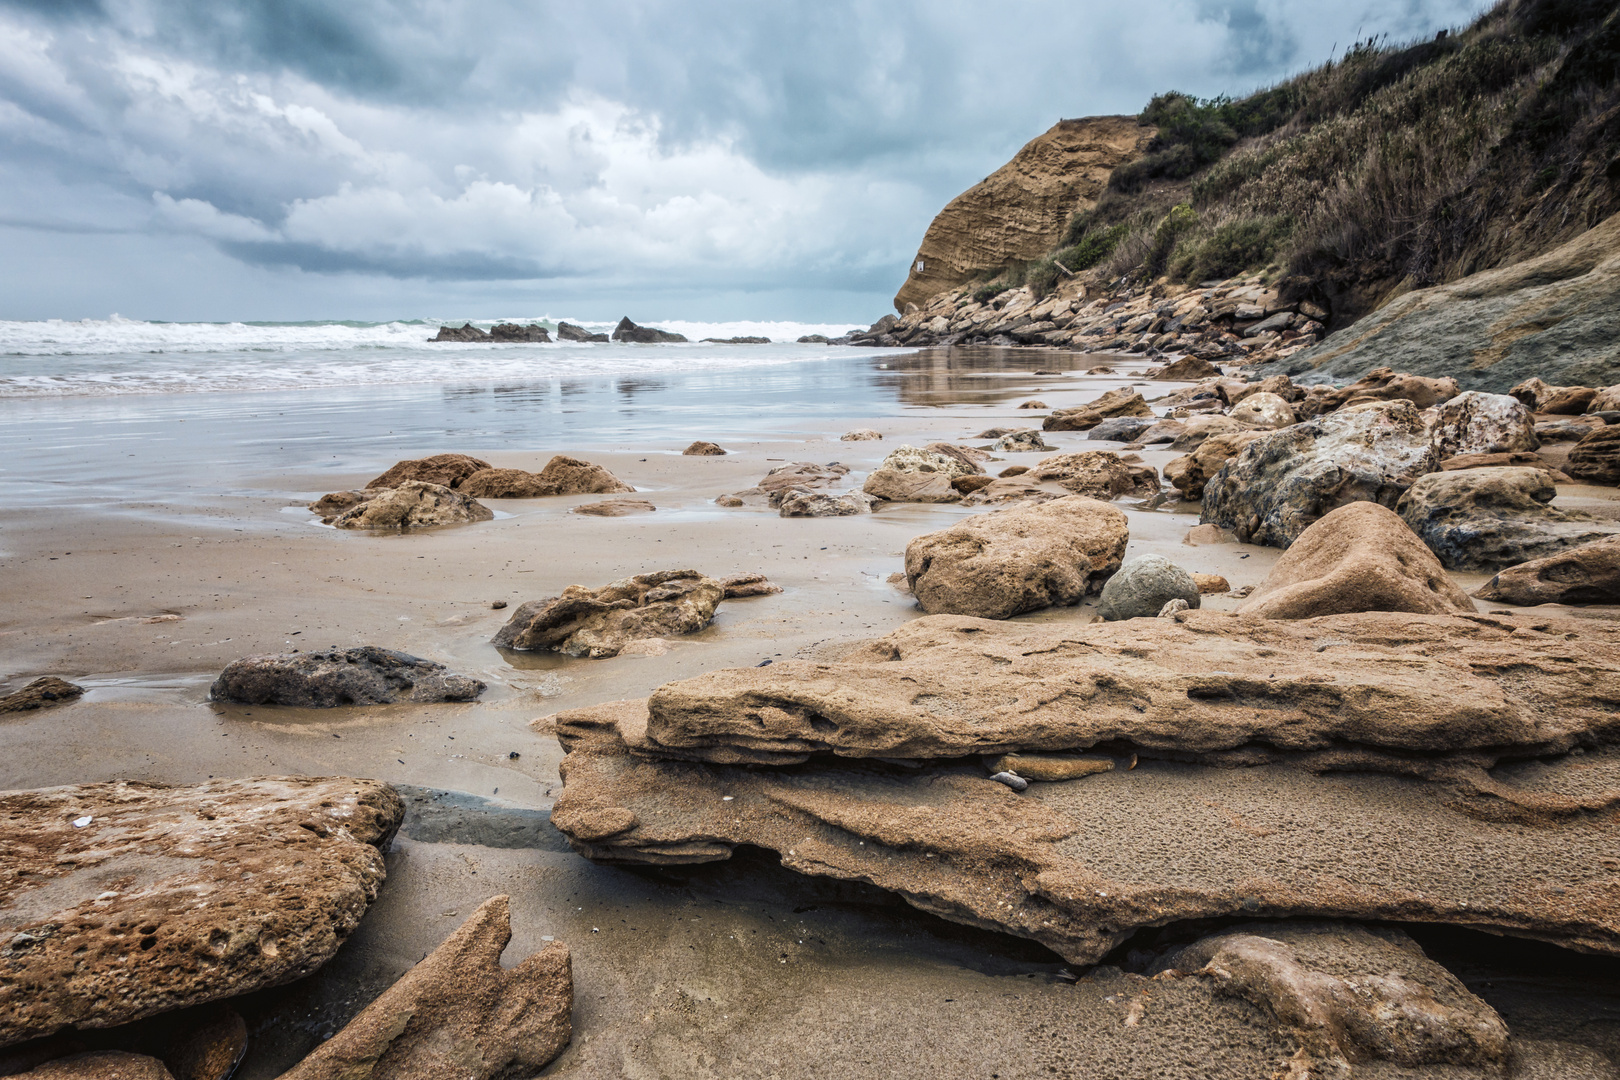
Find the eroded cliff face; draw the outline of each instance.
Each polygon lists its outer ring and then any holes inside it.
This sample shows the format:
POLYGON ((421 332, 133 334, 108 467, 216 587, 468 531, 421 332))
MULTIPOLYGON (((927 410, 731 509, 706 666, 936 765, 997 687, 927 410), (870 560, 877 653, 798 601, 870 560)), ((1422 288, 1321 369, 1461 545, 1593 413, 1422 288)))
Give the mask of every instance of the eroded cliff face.
POLYGON ((1114 168, 1139 156, 1156 129, 1140 125, 1135 116, 1105 116, 1062 121, 1024 146, 1010 162, 948 204, 930 224, 905 282, 893 301, 898 312, 909 303, 924 304, 929 298, 972 280, 981 271, 1000 269, 1012 261, 1041 259, 1056 246, 1073 212, 1090 208, 1104 190, 1114 168))

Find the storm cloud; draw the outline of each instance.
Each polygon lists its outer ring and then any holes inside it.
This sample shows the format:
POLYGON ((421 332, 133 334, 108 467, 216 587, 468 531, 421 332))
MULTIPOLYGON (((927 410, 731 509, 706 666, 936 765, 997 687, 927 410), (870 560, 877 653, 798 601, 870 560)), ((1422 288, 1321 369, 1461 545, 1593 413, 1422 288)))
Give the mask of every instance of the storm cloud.
POLYGON ((1466 21, 1475 5, 1444 0, 1370 0, 1362 5, 1163 0, 986 4, 954 0, 826 0, 818 4, 395 0, 0 0, 0 231, 8 247, 0 318, 124 314, 178 318, 393 317, 440 297, 505 309, 607 315, 635 305, 710 317, 872 318, 884 308, 933 212, 1062 116, 1137 111, 1154 92, 1245 93, 1374 33, 1405 39, 1466 21))

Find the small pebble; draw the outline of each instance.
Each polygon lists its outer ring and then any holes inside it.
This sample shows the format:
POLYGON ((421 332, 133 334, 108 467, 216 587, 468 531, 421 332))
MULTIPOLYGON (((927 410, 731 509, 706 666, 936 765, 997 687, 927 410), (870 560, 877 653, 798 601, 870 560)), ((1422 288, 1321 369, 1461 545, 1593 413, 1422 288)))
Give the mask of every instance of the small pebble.
POLYGON ((520 753, 515 751, 511 751, 508 755, 509 760, 516 760, 520 758, 520 753))
POLYGON ((765 659, 755 666, 758 667, 762 667, 770 665, 773 663, 773 659, 765 659))
POLYGON ((507 607, 507 602, 503 600, 498 600, 491 603, 491 608, 495 610, 503 609, 507 607))
POLYGON ((1004 771, 994 774, 989 779, 1004 784, 1016 791, 1021 792, 1028 788, 1028 781, 1012 772, 1004 771))

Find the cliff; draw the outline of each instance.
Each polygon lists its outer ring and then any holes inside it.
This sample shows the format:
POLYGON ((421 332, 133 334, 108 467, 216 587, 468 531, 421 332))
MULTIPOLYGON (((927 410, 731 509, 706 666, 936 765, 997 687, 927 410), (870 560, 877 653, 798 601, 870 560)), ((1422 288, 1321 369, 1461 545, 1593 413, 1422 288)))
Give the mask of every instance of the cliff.
POLYGON ((940 293, 1001 270, 1009 264, 1043 258, 1061 238, 1073 214, 1091 209, 1104 190, 1115 167, 1138 157, 1155 132, 1130 116, 1106 116, 1062 121, 1024 146, 1007 164, 948 204, 929 225, 907 278, 894 300, 896 310, 903 312, 907 303, 923 304, 940 293))

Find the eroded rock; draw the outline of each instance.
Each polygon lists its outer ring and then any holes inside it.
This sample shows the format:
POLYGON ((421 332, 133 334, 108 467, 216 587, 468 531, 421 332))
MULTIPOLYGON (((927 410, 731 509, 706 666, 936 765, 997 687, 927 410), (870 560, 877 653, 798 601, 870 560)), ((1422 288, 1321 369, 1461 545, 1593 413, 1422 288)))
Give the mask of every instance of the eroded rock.
POLYGON ((622 318, 611 334, 611 340, 616 342, 639 343, 685 343, 688 339, 681 334, 636 324, 626 316, 622 318))
POLYGON ((1028 475, 1035 481, 1054 481, 1071 493, 1105 501, 1128 495, 1153 495, 1160 491, 1156 473, 1126 464, 1117 454, 1106 451, 1087 451, 1078 453, 1064 454, 1042 460, 1033 467, 1028 475))
POLYGON ((1117 417, 1151 417, 1153 413, 1140 393, 1129 388, 1119 388, 1105 393, 1091 403, 1072 409, 1057 410, 1048 415, 1043 422, 1043 430, 1050 431, 1086 430, 1094 427, 1106 419, 1117 417))
POLYGON ((1564 471, 1575 480, 1589 484, 1620 486, 1620 424, 1609 424, 1584 435, 1569 452, 1564 471))
POLYGON ((0 714, 17 712, 32 711, 74 701, 84 693, 84 688, 54 676, 46 676, 34 680, 18 690, 0 697, 0 714))
POLYGON ((840 441, 880 441, 883 437, 881 433, 873 429, 856 429, 840 436, 840 441))
POLYGON ((782 588, 768 580, 763 574, 753 573, 734 575, 721 580, 724 599, 733 599, 775 594, 783 592, 782 588))
POLYGON ((491 468, 490 463, 464 454, 444 453, 425 458, 400 461, 365 486, 369 489, 398 487, 405 481, 420 481, 457 489, 464 479, 480 470, 491 468))
POLYGON ((786 491, 793 489, 812 490, 828 488, 842 482, 849 472, 848 466, 835 462, 824 465, 807 462, 797 462, 772 468, 755 487, 720 497, 715 501, 721 505, 736 506, 755 504, 777 507, 786 491))
POLYGON ((864 491, 849 491, 837 493, 799 489, 789 489, 783 493, 778 504, 780 517, 815 517, 852 516, 870 512, 873 504, 880 500, 864 491))
POLYGON ((1395 510, 1450 570, 1495 571, 1596 540, 1617 531, 1616 525, 1585 520, 1582 516, 1563 512, 1549 505, 1558 493, 1549 472, 1534 468, 1504 467, 1433 473, 1420 479, 1402 496, 1395 510))
POLYGON ((522 604, 491 641, 498 647, 522 651, 543 649, 591 659, 613 657, 631 641, 652 638, 670 638, 699 631, 709 624, 725 592, 721 583, 692 570, 671 570, 625 578, 595 590, 575 585, 567 587, 560 596, 522 604))
POLYGON ((516 469, 485 469, 471 475, 463 481, 460 490, 473 497, 498 498, 528 498, 586 494, 612 494, 633 492, 635 488, 622 482, 604 467, 565 455, 558 455, 553 457, 538 474, 516 469))
POLYGON ((584 504, 571 508, 572 513, 589 516, 610 517, 626 516, 642 513, 655 512, 658 508, 646 499, 628 499, 618 498, 584 504))
POLYGON ((1239 431, 1214 435, 1203 440, 1193 452, 1167 463, 1164 472, 1165 479, 1180 492, 1186 500, 1202 499, 1207 482, 1249 444, 1264 434, 1258 431, 1239 431))
POLYGON ((683 456, 723 456, 728 452, 717 444, 709 441, 698 440, 692 443, 682 451, 683 456))
POLYGON ((1227 415, 1230 419, 1257 429, 1277 429, 1289 426, 1296 422, 1294 411, 1288 402, 1276 394, 1262 391, 1246 395, 1239 404, 1234 405, 1227 415))
POLYGON ((353 647, 248 657, 229 663, 209 691, 214 700, 257 705, 280 705, 313 708, 384 704, 402 701, 425 703, 475 700, 485 688, 484 682, 447 671, 444 665, 397 651, 371 646, 353 647))
POLYGON ((1506 453, 1537 450, 1540 445, 1534 430, 1534 419, 1529 409, 1511 396, 1467 391, 1444 402, 1436 408, 1433 439, 1438 457, 1443 459, 1459 455, 1506 453))
POLYGON ((1312 388, 1296 407, 1296 413, 1303 419, 1315 417, 1336 411, 1374 402, 1406 400, 1420 410, 1436 406, 1460 393, 1457 380, 1449 377, 1433 378, 1398 373, 1387 367, 1374 369, 1355 382, 1341 388, 1312 388))
POLYGON ((330 519, 332 527, 347 529, 409 529, 478 522, 494 519, 493 512, 469 495, 438 484, 407 479, 395 487, 371 490, 371 497, 330 519))
POLYGON ((1610 536, 1504 569, 1472 595, 1485 600, 1526 606, 1548 603, 1573 604, 1620 604, 1620 536, 1610 536))

